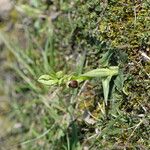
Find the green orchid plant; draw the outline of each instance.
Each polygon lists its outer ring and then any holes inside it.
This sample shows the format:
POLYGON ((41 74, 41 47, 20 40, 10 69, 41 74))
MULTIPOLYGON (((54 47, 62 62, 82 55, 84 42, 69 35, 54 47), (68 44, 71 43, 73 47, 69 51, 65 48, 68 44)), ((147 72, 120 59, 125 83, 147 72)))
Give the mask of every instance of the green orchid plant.
POLYGON ((61 86, 66 85, 68 88, 68 82, 73 81, 77 81, 79 83, 84 82, 82 81, 89 80, 95 78, 100 78, 102 81, 103 90, 105 103, 107 105, 108 98, 109 92, 109 84, 112 77, 118 75, 119 69, 117 66, 112 66, 108 68, 101 68, 92 70, 80 75, 67 75, 62 72, 63 71, 56 72, 58 73, 53 73, 42 75, 39 77, 38 81, 43 84, 50 86, 61 86))

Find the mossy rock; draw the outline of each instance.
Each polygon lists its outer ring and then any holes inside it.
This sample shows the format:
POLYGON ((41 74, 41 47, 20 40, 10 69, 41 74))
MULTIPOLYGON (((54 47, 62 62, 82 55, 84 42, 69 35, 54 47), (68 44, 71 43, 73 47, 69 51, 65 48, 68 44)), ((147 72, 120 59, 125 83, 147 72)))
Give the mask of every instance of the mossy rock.
POLYGON ((150 4, 148 0, 140 1, 132 1, 122 0, 118 2, 117 0, 109 1, 88 0, 86 1, 77 1, 75 6, 79 6, 75 12, 74 17, 74 21, 75 27, 74 31, 72 35, 72 42, 75 51, 77 47, 80 47, 80 52, 87 50, 89 62, 93 62, 88 64, 91 68, 100 66, 99 59, 102 55, 102 53, 106 53, 110 49, 113 53, 110 65, 115 63, 117 65, 121 65, 123 68, 125 76, 132 76, 132 82, 129 78, 125 83, 125 88, 127 85, 130 95, 126 95, 126 99, 129 99, 129 103, 132 103, 133 108, 137 104, 136 108, 140 107, 140 103, 144 98, 146 102, 150 98, 148 94, 146 94, 150 92, 150 89, 146 83, 145 85, 145 81, 149 80, 149 72, 147 68, 149 68, 149 62, 144 62, 140 52, 145 52, 148 56, 150 53, 149 46, 150 48, 150 25, 149 14, 150 4), (125 58, 122 54, 125 53, 128 57, 125 58), (122 56, 127 60, 122 61, 122 56))

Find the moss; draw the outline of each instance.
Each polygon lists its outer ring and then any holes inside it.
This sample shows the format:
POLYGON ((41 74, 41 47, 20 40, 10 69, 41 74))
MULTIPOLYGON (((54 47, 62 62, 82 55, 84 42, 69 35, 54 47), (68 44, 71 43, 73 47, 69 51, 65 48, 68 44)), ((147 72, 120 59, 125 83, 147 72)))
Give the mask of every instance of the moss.
MULTIPOLYGON (((58 39, 57 44, 59 51, 71 55, 85 51, 87 52, 87 65, 85 69, 90 68, 96 68, 101 66, 100 59, 105 52, 110 51, 114 54, 111 57, 109 65, 119 65, 123 69, 126 80, 124 86, 128 94, 122 94, 122 98, 120 100, 124 106, 123 108, 128 111, 129 110, 140 114, 141 103, 145 105, 149 99, 149 94, 150 90, 148 85, 149 75, 149 63, 144 63, 141 55, 141 51, 149 55, 150 39, 149 41, 150 33, 149 6, 149 1, 146 0, 142 1, 138 1, 122 0, 118 2, 117 0, 105 1, 93 0, 89 0, 83 1, 77 0, 67 9, 62 9, 60 4, 60 9, 63 15, 60 16, 54 23, 57 30, 57 35, 58 39), (69 17, 65 14, 69 13, 69 17), (65 47, 65 52, 63 50, 65 47)), ((95 112, 98 111, 88 100, 87 105, 90 103, 90 106, 93 107, 95 112)), ((69 2, 64 2, 63 8, 65 5, 69 2)))
POLYGON ((129 92, 130 94, 126 97, 132 105, 134 107, 139 107, 140 103, 144 98, 147 102, 149 98, 148 92, 149 94, 150 90, 144 82, 149 79, 149 70, 146 68, 149 68, 149 64, 144 64, 140 52, 143 51, 149 55, 150 39, 149 41, 150 33, 149 6, 149 1, 146 0, 142 1, 131 1, 123 0, 119 1, 119 2, 115 0, 111 1, 100 1, 96 0, 91 1, 87 0, 88 1, 77 1, 76 6, 79 6, 75 13, 74 22, 76 26, 72 36, 74 48, 80 45, 80 51, 83 51, 83 49, 86 49, 89 55, 89 64, 90 68, 96 65, 97 67, 100 65, 99 60, 101 53, 104 53, 110 49, 114 52, 113 58, 118 58, 111 61, 112 65, 115 61, 118 65, 121 63, 122 67, 127 69, 123 69, 126 76, 130 75, 133 78, 131 82, 127 79, 125 86, 129 86, 129 92), (126 63, 123 63, 121 60, 121 53, 125 53, 124 52, 128 55, 126 63))

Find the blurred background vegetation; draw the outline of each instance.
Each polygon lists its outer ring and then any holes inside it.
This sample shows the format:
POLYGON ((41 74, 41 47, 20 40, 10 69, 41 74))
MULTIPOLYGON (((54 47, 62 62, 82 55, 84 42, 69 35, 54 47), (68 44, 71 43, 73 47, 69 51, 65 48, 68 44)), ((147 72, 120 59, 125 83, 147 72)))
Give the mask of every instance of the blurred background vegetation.
POLYGON ((18 150, 23 149, 28 150, 46 150, 50 149, 55 150, 74 150, 87 149, 97 150, 101 149, 108 150, 112 149, 117 150, 131 149, 148 150, 150 147, 150 102, 150 9, 150 0, 109 0, 40 0, 0 0, 0 150, 18 150), (68 74, 74 72, 77 74, 93 69, 108 66, 119 66, 120 70, 118 76, 111 81, 111 88, 109 98, 109 105, 104 109, 103 102, 104 100, 101 82, 97 79, 85 82, 76 89, 55 86, 51 87, 45 86, 37 82, 39 76, 53 72, 62 71, 68 74))

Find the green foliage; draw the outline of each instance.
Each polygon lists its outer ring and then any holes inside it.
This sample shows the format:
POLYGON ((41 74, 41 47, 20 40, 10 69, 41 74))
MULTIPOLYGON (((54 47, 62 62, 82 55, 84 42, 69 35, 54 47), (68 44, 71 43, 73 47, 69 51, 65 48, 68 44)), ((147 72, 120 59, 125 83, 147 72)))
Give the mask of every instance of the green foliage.
POLYGON ((67 84, 68 81, 73 80, 77 80, 78 82, 82 82, 86 80, 91 79, 95 77, 96 78, 104 78, 108 76, 112 76, 111 77, 118 74, 118 67, 109 67, 111 68, 107 68, 95 69, 88 72, 80 75, 78 76, 70 75, 66 75, 61 71, 60 71, 56 73, 52 73, 48 75, 44 75, 40 76, 38 80, 39 82, 44 84, 47 85, 59 85, 57 86, 67 84))
POLYGON ((109 92, 109 88, 110 90, 109 86, 112 76, 117 76, 118 74, 118 67, 111 67, 107 68, 95 69, 88 72, 80 75, 80 76, 67 75, 63 74, 63 72, 61 71, 47 75, 43 75, 39 77, 38 81, 43 84, 51 86, 56 85, 58 86, 67 84, 68 82, 72 80, 76 80, 78 82, 82 82, 89 79, 96 78, 100 78, 102 81, 102 83, 104 95, 105 104, 107 105, 108 98, 109 92))
POLYGON ((105 68, 95 69, 83 74, 82 76, 93 77, 97 77, 101 78, 109 76, 113 76, 118 74, 118 67, 114 66, 113 67, 105 68))

